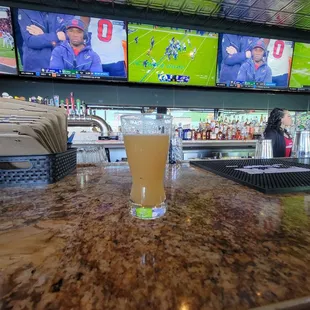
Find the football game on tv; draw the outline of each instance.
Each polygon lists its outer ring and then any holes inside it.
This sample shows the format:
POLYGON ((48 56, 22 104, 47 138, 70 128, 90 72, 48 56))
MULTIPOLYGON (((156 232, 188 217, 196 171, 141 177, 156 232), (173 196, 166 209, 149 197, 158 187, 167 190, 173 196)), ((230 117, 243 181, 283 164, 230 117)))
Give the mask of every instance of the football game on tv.
POLYGON ((306 43, 299 43, 295 43, 291 76, 290 79, 290 88, 294 88, 298 90, 303 90, 310 91, 310 44, 306 43))
POLYGON ((236 35, 228 34, 221 34, 219 40, 218 66, 217 79, 217 86, 239 88, 260 88, 283 89, 288 88, 292 59, 294 43, 290 41, 236 35))
POLYGON ((12 23, 10 8, 6 7, 0 6, 0 74, 17 74, 17 68, 15 52, 15 48, 13 36, 12 23))
POLYGON ((157 83, 202 86, 215 86, 217 50, 218 46, 218 34, 210 32, 159 26, 142 24, 130 23, 128 26, 128 47, 129 79, 130 82, 157 83))
POLYGON ((81 16, 76 16, 57 13, 51 13, 21 9, 16 9, 15 13, 17 17, 18 22, 15 28, 17 45, 19 54, 19 71, 21 75, 90 79, 127 79, 127 39, 126 26, 124 21, 113 20, 81 16))

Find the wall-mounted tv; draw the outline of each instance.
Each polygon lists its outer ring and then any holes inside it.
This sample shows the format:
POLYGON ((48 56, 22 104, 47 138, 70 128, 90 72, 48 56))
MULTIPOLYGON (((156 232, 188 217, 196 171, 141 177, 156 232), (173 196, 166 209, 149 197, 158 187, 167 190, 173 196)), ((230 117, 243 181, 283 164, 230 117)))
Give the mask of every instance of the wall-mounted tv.
POLYGON ((17 74, 17 70, 15 48, 13 34, 12 25, 12 21, 10 8, 2 6, 0 6, 0 74, 13 74, 11 75, 17 74))
POLYGON ((310 91, 310 44, 306 43, 295 43, 293 60, 291 74, 289 87, 295 90, 310 91))
POLYGON ((200 31, 170 27, 162 27, 154 25, 128 23, 128 47, 129 81, 131 82, 173 84, 203 86, 215 86, 218 39, 218 34, 204 31, 200 31))
POLYGON ((76 16, 58 13, 52 13, 21 9, 16 9, 15 13, 17 17, 18 22, 15 28, 17 44, 19 53, 19 71, 20 75, 70 78, 93 79, 108 79, 127 80, 127 42, 126 25, 124 21, 113 20, 81 16, 76 16))
POLYGON ((224 87, 238 88, 287 89, 288 87, 293 51, 294 43, 290 41, 279 40, 228 34, 221 34, 219 40, 219 44, 217 82, 217 86, 224 87))

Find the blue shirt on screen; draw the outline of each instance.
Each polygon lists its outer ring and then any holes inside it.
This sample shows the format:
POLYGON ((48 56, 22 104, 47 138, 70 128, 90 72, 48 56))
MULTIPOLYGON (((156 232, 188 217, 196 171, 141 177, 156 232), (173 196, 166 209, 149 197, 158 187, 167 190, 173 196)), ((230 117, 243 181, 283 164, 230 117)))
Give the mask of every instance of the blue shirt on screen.
POLYGON ((42 68, 48 68, 53 48, 62 41, 58 40, 57 32, 65 30, 65 26, 68 21, 74 17, 70 15, 53 13, 48 13, 30 10, 18 9, 18 21, 23 41, 23 70, 32 72, 41 71, 42 68), (31 26, 32 24, 42 29, 44 33, 39 35, 31 35, 27 30, 27 26, 31 26))

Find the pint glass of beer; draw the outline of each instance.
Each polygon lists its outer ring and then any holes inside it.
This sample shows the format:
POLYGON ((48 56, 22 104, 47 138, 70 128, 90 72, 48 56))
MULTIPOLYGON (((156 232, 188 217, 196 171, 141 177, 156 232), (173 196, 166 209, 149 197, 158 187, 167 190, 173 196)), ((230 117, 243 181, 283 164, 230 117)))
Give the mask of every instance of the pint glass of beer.
POLYGON ((155 219, 164 215, 167 208, 166 198, 164 188, 164 178, 172 126, 172 116, 161 114, 132 114, 121 116, 122 129, 127 156, 128 161, 132 177, 132 185, 130 199, 129 203, 130 207, 130 213, 135 217, 143 219, 155 219))

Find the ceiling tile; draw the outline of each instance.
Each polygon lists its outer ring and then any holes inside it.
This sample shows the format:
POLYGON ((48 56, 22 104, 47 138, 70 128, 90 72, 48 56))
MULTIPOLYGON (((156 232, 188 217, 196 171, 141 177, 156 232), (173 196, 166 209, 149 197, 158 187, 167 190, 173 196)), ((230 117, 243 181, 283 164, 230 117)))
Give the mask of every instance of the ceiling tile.
POLYGON ((230 12, 228 17, 231 18, 236 19, 240 19, 241 16, 245 14, 243 13, 248 10, 246 7, 243 7, 237 6, 230 12))
POLYGON ((304 3, 301 1, 296 1, 294 0, 281 10, 285 12, 296 13, 304 6, 304 3))
POLYGON ((294 24, 297 25, 299 27, 310 27, 310 17, 305 16, 303 17, 297 22, 294 24))
POLYGON ((149 0, 148 6, 154 8, 164 8, 165 4, 165 1, 161 0, 149 0))
POLYGON ((169 0, 171 1, 167 1, 166 5, 166 9, 180 10, 179 9, 181 8, 184 1, 176 0, 169 0))
POLYGON ((225 4, 224 6, 224 3, 221 7, 221 11, 219 12, 219 16, 223 17, 227 17, 234 8, 236 6, 229 4, 225 4))
POLYGON ((187 12, 188 14, 188 12, 192 13, 196 13, 199 7, 199 2, 197 1, 186 1, 183 6, 182 11, 187 12))
POLYGON ((232 4, 236 5, 239 1, 240 0, 226 0, 222 1, 223 5, 226 4, 232 4))
POLYGON ((219 5, 213 2, 206 1, 205 3, 200 6, 197 13, 205 15, 211 15, 214 11, 217 15, 218 11, 217 8, 219 8, 219 5))
POLYGON ((128 0, 127 3, 130 4, 140 6, 148 5, 147 4, 149 0, 128 0))
POLYGON ((302 6, 298 11, 299 14, 310 15, 310 3, 308 2, 307 4, 303 4, 302 6))
POLYGON ((251 21, 258 17, 259 16, 264 13, 264 11, 260 9, 248 8, 250 9, 246 10, 241 18, 243 19, 241 20, 247 21, 251 21))
POLYGON ((263 23, 264 24, 270 20, 275 14, 276 12, 268 10, 263 10, 263 13, 260 15, 259 15, 253 19, 253 22, 259 23, 263 23))
POLYGON ((285 21, 293 16, 292 15, 291 13, 281 12, 279 12, 275 14, 271 19, 271 21, 273 21, 276 25, 281 26, 286 25, 285 21))
POLYGON ((249 7, 253 6, 253 5, 256 1, 260 1, 258 0, 241 0, 237 3, 240 5, 248 6, 249 7))
POLYGON ((270 8, 271 9, 275 11, 279 11, 286 7, 286 6, 292 2, 292 0, 273 0, 271 5, 270 8))
MULTIPOLYGON (((270 8, 273 4, 273 2, 274 0, 258 0, 260 1, 256 1, 252 6, 254 8, 258 8, 266 10, 270 8)), ((278 0, 275 0, 276 1, 278 0)))

